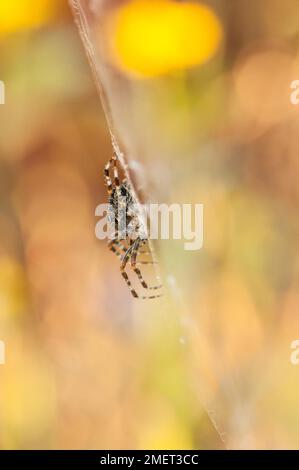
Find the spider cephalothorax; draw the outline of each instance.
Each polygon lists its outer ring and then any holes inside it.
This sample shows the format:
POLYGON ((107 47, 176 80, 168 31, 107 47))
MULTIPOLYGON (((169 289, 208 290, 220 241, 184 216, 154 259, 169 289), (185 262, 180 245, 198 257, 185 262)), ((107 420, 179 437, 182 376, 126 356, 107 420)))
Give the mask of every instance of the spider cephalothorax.
POLYGON ((104 173, 108 189, 109 200, 108 215, 108 224, 112 225, 113 229, 111 235, 111 239, 108 244, 109 248, 122 260, 120 267, 121 273, 133 296, 137 298, 147 299, 160 297, 162 294, 148 295, 138 295, 136 290, 133 287, 126 271, 126 267, 129 260, 132 269, 137 276, 142 288, 148 290, 156 290, 162 287, 160 284, 155 286, 148 286, 143 277, 140 270, 137 266, 144 264, 153 264, 154 260, 141 261, 137 261, 138 254, 151 254, 151 252, 141 251, 141 247, 145 245, 148 241, 144 227, 143 219, 140 212, 140 208, 129 183, 126 179, 120 180, 118 172, 118 160, 115 153, 105 167, 104 173), (113 177, 109 176, 112 171, 113 177))

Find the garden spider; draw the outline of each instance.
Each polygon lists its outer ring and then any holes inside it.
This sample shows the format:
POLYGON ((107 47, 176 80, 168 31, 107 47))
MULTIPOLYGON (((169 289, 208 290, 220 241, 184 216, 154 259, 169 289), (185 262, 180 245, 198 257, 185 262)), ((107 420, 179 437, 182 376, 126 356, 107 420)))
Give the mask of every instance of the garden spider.
POLYGON ((106 165, 104 170, 104 174, 108 190, 109 199, 108 218, 108 224, 114 222, 114 231, 111 239, 108 243, 109 249, 119 257, 121 258, 121 263, 120 268, 121 274, 130 290, 133 297, 143 299, 152 299, 160 297, 162 294, 158 293, 150 295, 139 295, 133 287, 126 270, 129 260, 131 268, 136 275, 143 289, 147 291, 156 291, 162 288, 161 283, 150 287, 145 280, 138 266, 154 264, 157 262, 152 259, 152 254, 150 250, 142 252, 141 248, 149 244, 146 236, 139 236, 139 233, 144 224, 140 212, 135 208, 139 206, 129 183, 126 178, 120 180, 118 169, 118 159, 115 151, 113 155, 106 165), (121 223, 119 216, 121 205, 125 216, 125 221, 124 234, 122 234, 121 223), (137 262, 137 257, 142 254, 150 255, 150 260, 137 262))

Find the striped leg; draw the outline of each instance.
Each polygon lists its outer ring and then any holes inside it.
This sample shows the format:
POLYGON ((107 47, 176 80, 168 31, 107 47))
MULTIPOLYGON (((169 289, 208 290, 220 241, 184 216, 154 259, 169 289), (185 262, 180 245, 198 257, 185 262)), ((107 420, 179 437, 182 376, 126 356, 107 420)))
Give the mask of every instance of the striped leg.
POLYGON ((126 271, 125 270, 127 263, 131 255, 131 253, 133 245, 131 245, 127 250, 123 258, 120 268, 121 274, 124 279, 134 298, 138 298, 139 297, 136 291, 132 286, 131 282, 126 271))
MULTIPOLYGON (((162 287, 161 283, 160 285, 152 286, 148 286, 148 285, 143 278, 140 269, 136 267, 137 263, 137 258, 139 246, 145 243, 145 242, 139 239, 138 239, 134 242, 131 254, 131 266, 133 270, 136 274, 143 288, 150 290, 157 290, 161 288, 162 287)), ((162 295, 158 295, 154 297, 159 297, 162 295)))
POLYGON ((138 295, 135 289, 133 288, 130 280, 127 273, 124 268, 121 268, 121 273, 124 279, 132 294, 134 298, 138 298, 144 300, 149 299, 153 299, 158 298, 162 296, 162 294, 153 295, 147 296, 142 296, 138 295))
POLYGON ((117 239, 113 239, 108 242, 108 247, 112 252, 116 254, 116 256, 121 257, 125 254, 128 248, 124 245, 120 243, 117 239))
POLYGON ((115 153, 113 155, 107 163, 104 169, 104 174, 108 190, 108 192, 110 195, 114 187, 119 188, 120 184, 117 166, 117 157, 115 153), (113 178, 114 179, 111 179, 110 172, 112 166, 113 178))
POLYGON ((134 298, 139 298, 143 300, 148 299, 154 299, 160 297, 161 295, 141 296, 138 295, 136 291, 132 286, 131 282, 126 271, 125 270, 128 260, 130 259, 134 244, 132 244, 129 248, 124 256, 123 261, 120 268, 121 272, 122 275, 134 298))

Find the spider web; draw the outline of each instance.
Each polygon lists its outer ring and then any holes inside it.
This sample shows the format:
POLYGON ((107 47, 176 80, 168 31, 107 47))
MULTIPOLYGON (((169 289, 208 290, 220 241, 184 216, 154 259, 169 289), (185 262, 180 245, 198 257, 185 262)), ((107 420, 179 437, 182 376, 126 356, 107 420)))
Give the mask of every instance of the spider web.
MULTIPOLYGON (((70 5, 89 61, 96 84, 107 123, 113 149, 117 157, 125 176, 131 187, 132 193, 137 203, 142 205, 136 191, 129 172, 128 167, 129 156, 127 152, 122 151, 121 140, 119 133, 115 126, 109 99, 106 92, 109 88, 109 80, 105 73, 105 69, 99 57, 99 52, 96 53, 91 38, 92 37, 88 19, 80 0, 69 0, 70 5)), ((185 305, 182 293, 178 287, 175 277, 171 275, 167 280, 174 301, 178 303, 183 311, 183 321, 180 322, 180 341, 185 342, 185 338, 190 338, 195 332, 199 334, 202 340, 206 340, 202 336, 194 322, 190 313, 185 305)), ((214 428, 225 448, 229 448, 226 445, 226 433, 223 429, 217 418, 218 413, 213 409, 209 405, 204 398, 200 395, 200 401, 208 416, 214 428)), ((148 246, 154 258, 157 259, 153 245, 150 239, 147 240, 148 246)), ((93 10, 102 6, 102 0, 98 0, 97 4, 91 1, 91 7, 93 10)), ((154 268, 157 279, 160 279, 159 265, 155 263, 154 268)), ((145 211, 140 211, 143 216, 145 227, 147 224, 145 211)), ((137 163, 132 160, 132 166, 137 163)))

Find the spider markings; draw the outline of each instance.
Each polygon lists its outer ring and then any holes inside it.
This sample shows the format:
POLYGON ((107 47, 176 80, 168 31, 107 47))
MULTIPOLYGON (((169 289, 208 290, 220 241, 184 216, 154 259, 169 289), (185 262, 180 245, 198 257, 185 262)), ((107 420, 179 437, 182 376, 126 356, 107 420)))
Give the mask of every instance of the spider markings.
POLYGON ((155 260, 137 262, 138 255, 143 254, 147 254, 151 255, 151 251, 141 251, 141 247, 145 245, 148 240, 140 237, 133 238, 130 231, 127 231, 128 225, 132 223, 137 232, 142 224, 140 216, 133 208, 137 206, 137 202, 131 190, 131 186, 126 179, 120 180, 117 164, 118 160, 115 152, 106 165, 104 170, 104 174, 108 190, 109 200, 108 219, 108 223, 112 221, 115 223, 115 231, 112 238, 108 244, 109 249, 122 259, 120 267, 121 274, 130 290, 133 297, 143 299, 152 299, 160 297, 163 294, 143 295, 138 295, 136 291, 133 287, 126 270, 127 265, 129 261, 132 269, 136 275, 143 289, 150 290, 159 290, 163 285, 149 286, 144 279, 140 269, 136 266, 155 264, 155 260), (125 222, 126 234, 126 238, 121 244, 119 238, 124 238, 118 230, 121 223, 118 219, 122 203, 124 206, 126 218, 125 222))

